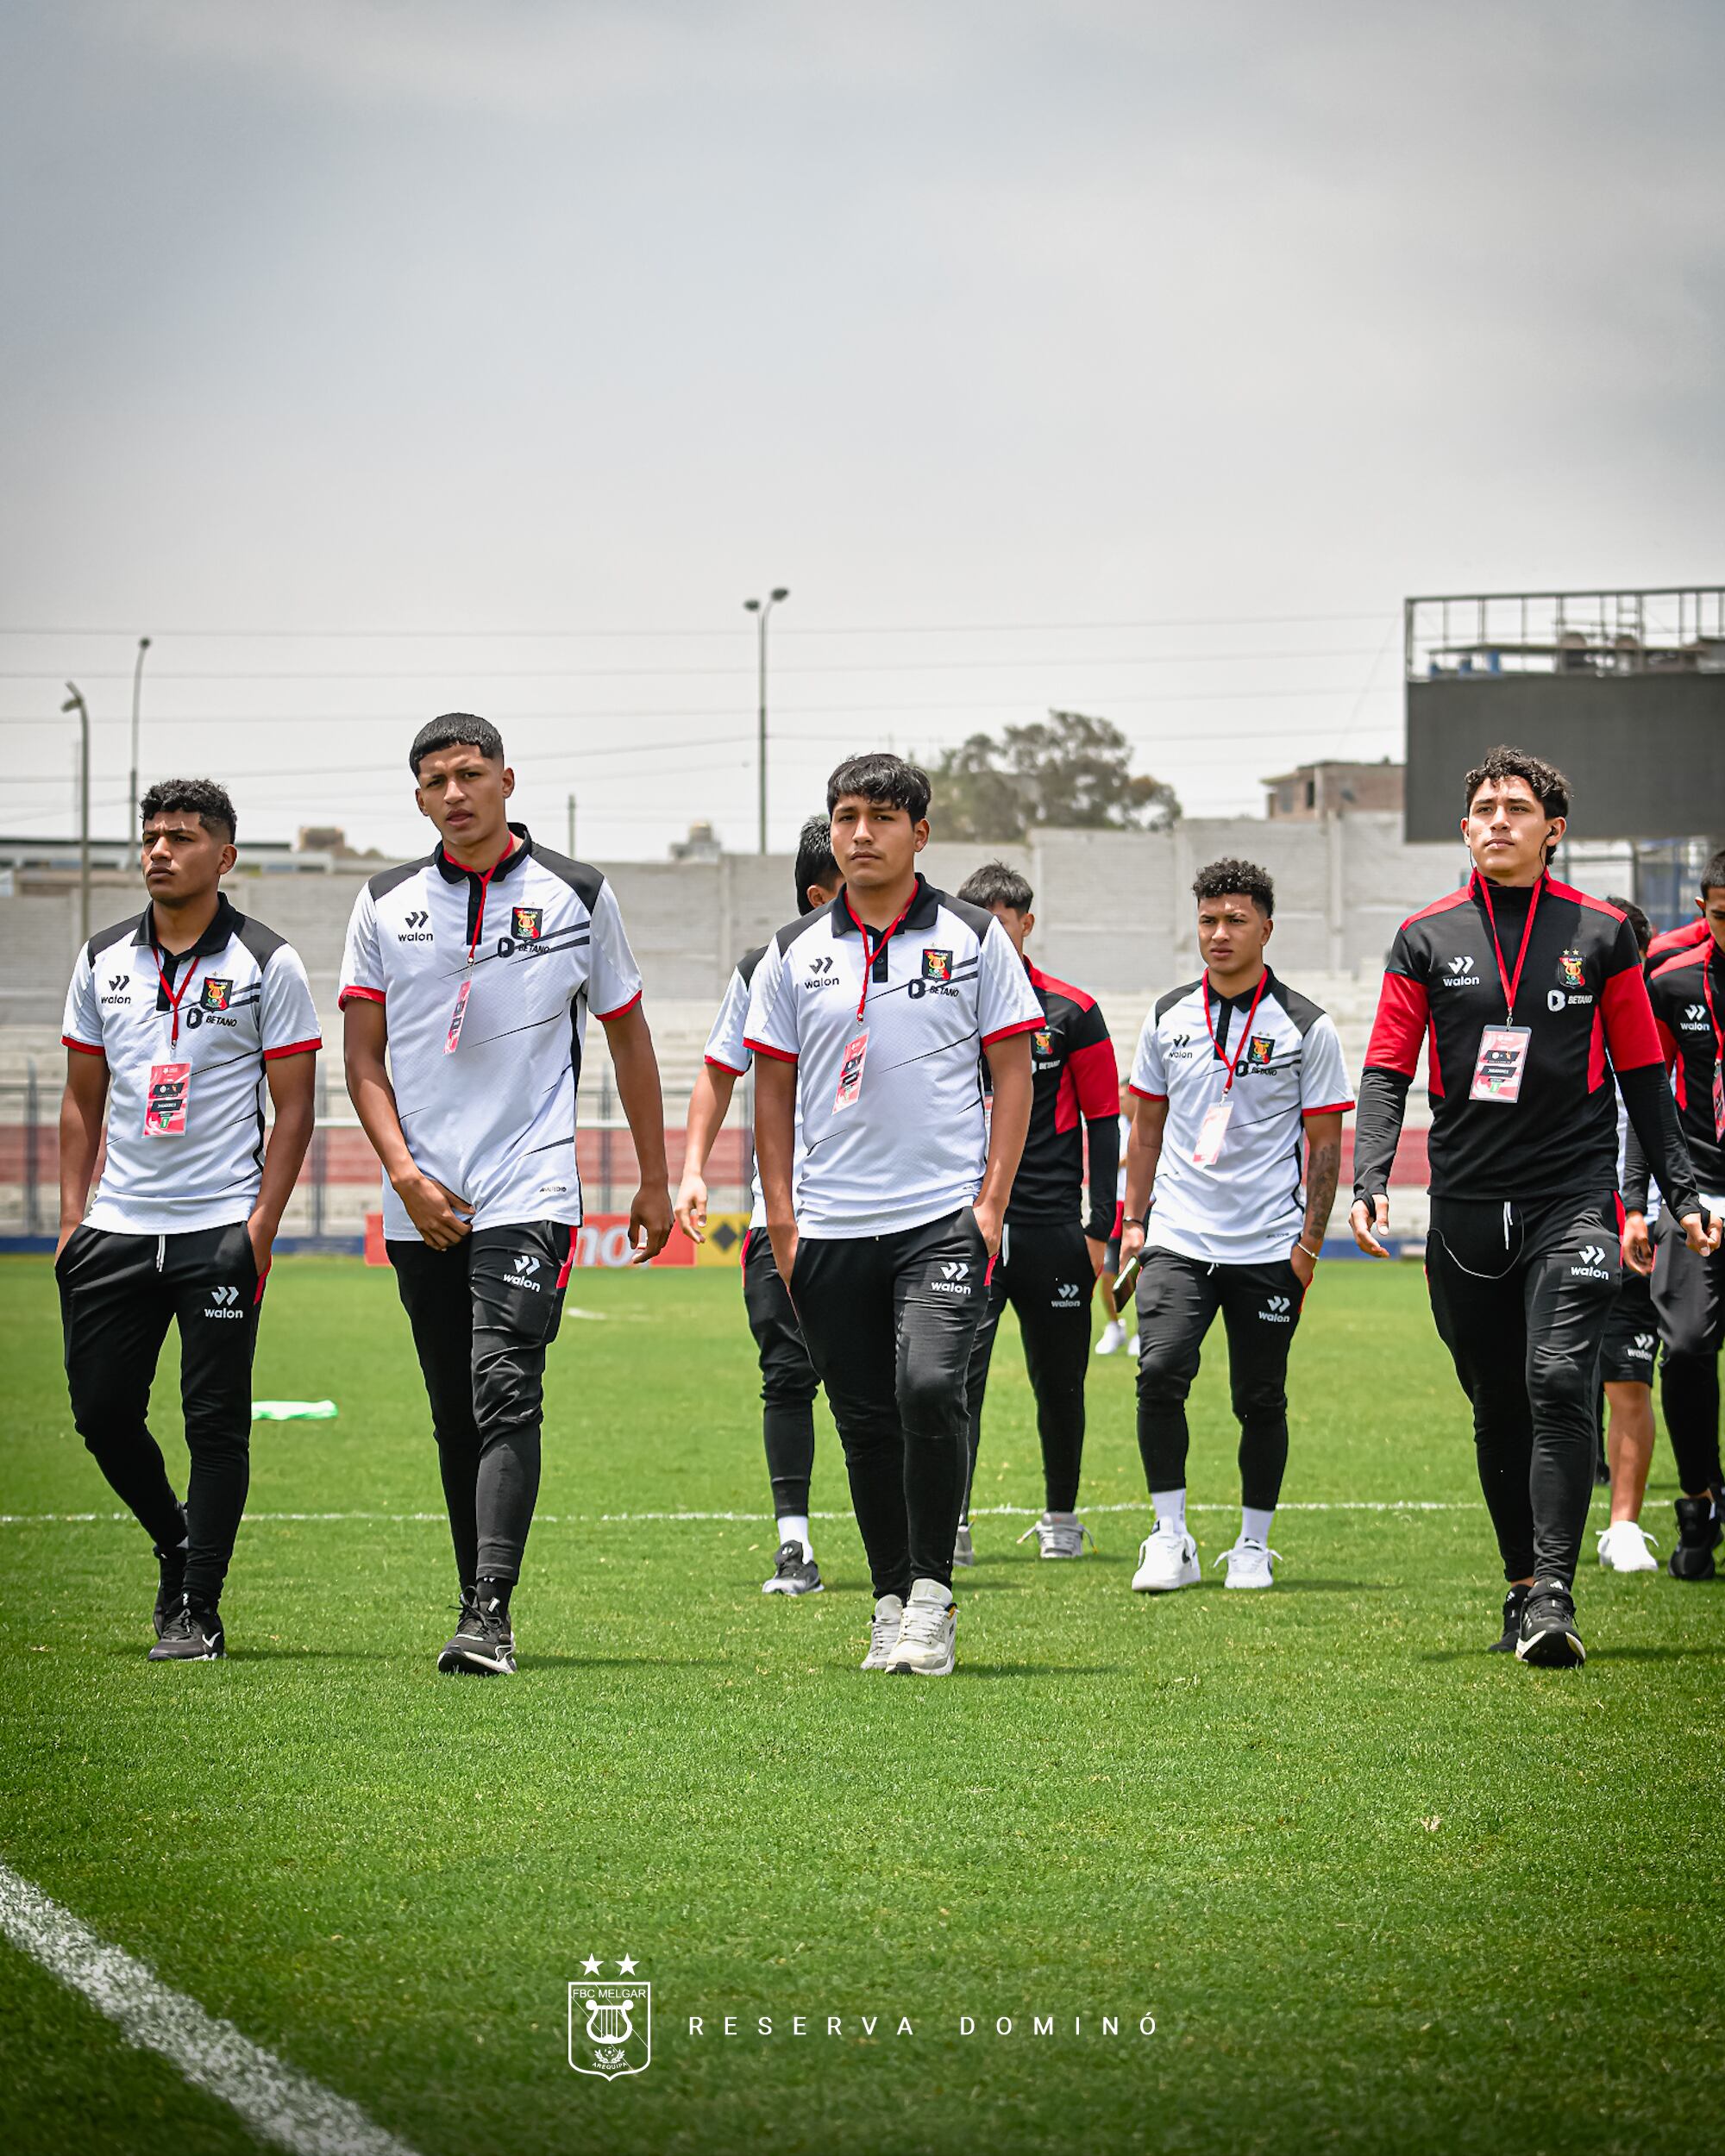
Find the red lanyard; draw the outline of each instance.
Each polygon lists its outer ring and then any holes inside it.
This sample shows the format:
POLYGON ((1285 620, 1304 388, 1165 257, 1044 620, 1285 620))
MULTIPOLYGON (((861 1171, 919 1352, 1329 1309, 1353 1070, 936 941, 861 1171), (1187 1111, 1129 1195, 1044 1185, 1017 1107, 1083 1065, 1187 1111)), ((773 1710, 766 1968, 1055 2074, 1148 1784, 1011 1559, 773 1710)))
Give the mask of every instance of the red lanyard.
POLYGON ((894 921, 881 933, 878 941, 870 948, 869 927, 860 918, 851 906, 847 889, 845 895, 846 909, 861 936, 864 958, 857 1011, 858 1020, 863 1018, 869 983, 873 966, 885 949, 891 937, 900 927, 920 893, 921 887, 919 882, 911 899, 894 921))
POLYGON ((466 962, 471 968, 483 929, 486 899, 491 880, 503 863, 511 858, 516 847, 512 832, 510 844, 502 856, 480 874, 478 907, 466 962))
POLYGON ((1267 968, 1261 975, 1243 1025, 1238 1045, 1231 1060, 1225 1056, 1216 1041, 1215 1027, 1211 1016, 1209 981, 1207 970, 1203 981, 1203 1006, 1207 1026, 1216 1056, 1228 1065, 1225 1082, 1225 1094, 1231 1092, 1232 1083, 1247 1044, 1253 1019, 1266 984, 1267 968))
POLYGON ((161 955, 153 940, 151 946, 153 957, 157 966, 161 992, 167 1000, 172 1012, 171 1046, 177 1046, 179 1006, 196 967, 196 954, 191 954, 178 989, 170 989, 161 955))
POLYGON ((1506 1002, 1506 1022, 1513 1025, 1515 1001, 1530 944, 1534 919, 1545 881, 1543 874, 1534 887, 1513 976, 1506 971, 1497 937, 1489 881, 1476 873, 1476 881, 1484 901, 1490 926, 1492 949, 1506 1002))

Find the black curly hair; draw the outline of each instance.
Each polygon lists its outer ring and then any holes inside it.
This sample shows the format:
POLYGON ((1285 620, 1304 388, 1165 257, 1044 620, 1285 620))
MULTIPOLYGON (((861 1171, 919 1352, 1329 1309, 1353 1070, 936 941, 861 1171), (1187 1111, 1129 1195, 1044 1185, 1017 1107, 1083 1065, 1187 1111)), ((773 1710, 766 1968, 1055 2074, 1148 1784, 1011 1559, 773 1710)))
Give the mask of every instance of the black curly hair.
POLYGON ((1253 862, 1235 857, 1224 857, 1204 867, 1195 878, 1192 887, 1195 897, 1202 901, 1237 893, 1251 899, 1267 919, 1274 917, 1274 886, 1269 873, 1253 862))

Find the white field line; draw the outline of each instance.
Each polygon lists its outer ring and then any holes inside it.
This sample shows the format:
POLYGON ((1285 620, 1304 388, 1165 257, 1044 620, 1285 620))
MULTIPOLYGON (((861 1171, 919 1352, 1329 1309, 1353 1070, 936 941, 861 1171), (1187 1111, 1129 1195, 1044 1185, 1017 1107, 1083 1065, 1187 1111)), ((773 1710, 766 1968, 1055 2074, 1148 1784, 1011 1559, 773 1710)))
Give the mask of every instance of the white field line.
MULTIPOLYGON (((534 1526, 564 1524, 717 1523, 771 1524, 775 1515, 757 1512, 680 1510, 560 1515, 536 1512, 534 1526)), ((1289 1501, 1276 1507, 1282 1513, 1435 1513, 1477 1511, 1477 1502, 1455 1501, 1289 1501)), ((400 1513, 359 1510, 315 1512, 247 1512, 246 1520, 257 1523, 348 1522, 447 1525, 443 1512, 400 1513)), ((128 1512, 28 1514, 0 1514, 0 1526, 111 1522, 135 1524, 128 1512)), ((1040 1517, 1040 1507, 1004 1505, 971 1507, 971 1517, 1040 1517)), ((1146 1500, 1081 1507, 1085 1514, 1147 1513, 1153 1509, 1146 1500)), ((1239 1511, 1237 1503, 1197 1502, 1187 1506, 1188 1513, 1232 1513, 1239 1511)), ((809 1518, 832 1522, 851 1520, 850 1511, 812 1511, 809 1518)))
POLYGON ((258 2136, 298 2156, 414 2156, 411 2147, 376 2126, 357 2105, 336 2095, 246 2037, 229 2022, 210 2016, 195 2001, 166 1985, 145 1963, 106 1941, 25 1878, 0 1862, 0 1934, 116 2025, 129 2043, 162 2056, 190 2082, 228 2103, 258 2136))

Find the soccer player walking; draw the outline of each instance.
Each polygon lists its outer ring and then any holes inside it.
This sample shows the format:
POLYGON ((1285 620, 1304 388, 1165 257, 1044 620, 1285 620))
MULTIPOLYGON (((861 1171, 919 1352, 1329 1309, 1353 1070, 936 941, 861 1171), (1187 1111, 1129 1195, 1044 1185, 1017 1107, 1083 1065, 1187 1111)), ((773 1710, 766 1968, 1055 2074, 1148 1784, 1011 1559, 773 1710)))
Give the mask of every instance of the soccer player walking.
MULTIPOLYGON (((744 1303, 762 1371, 763 1437, 779 1540, 773 1570, 761 1591, 794 1597, 823 1590, 810 1532, 810 1491, 814 1451, 813 1399, 819 1384, 773 1256, 758 1167, 753 1176, 752 1210, 741 1257, 744 1303)), ((705 1169, 730 1106, 736 1082, 752 1061, 745 1037, 750 986, 765 945, 744 954, 734 971, 710 1035, 688 1105, 684 1165, 674 1209, 680 1225, 695 1244, 704 1243, 708 1203, 705 1169)), ((800 837, 794 877, 799 912, 806 915, 834 899, 842 881, 831 852, 829 818, 819 815, 806 821, 800 837)))
POLYGON ((1030 1036, 1044 1018, 1013 944, 992 915, 929 887, 914 865, 928 837, 929 781, 919 768, 879 753, 841 763, 827 785, 832 849, 846 883, 833 903, 781 929, 755 969, 746 1039, 756 1062, 757 1148, 769 1238, 839 1430, 876 1603, 865 1669, 942 1677, 954 1668, 956 1619, 950 1581, 969 1464, 966 1374, 987 1280, 1030 1116, 1030 1036), (993 1118, 985 1117, 979 1057, 988 1050, 994 1082, 993 1118))
POLYGON ((210 1660, 226 1652, 219 1602, 248 1489, 252 1366, 272 1246, 311 1137, 318 1024, 302 962, 284 939, 235 908, 218 887, 236 860, 235 805, 218 783, 196 779, 153 786, 141 802, 145 912, 93 936, 78 956, 64 1012, 67 1073, 60 1124, 60 1227, 55 1264, 74 1424, 110 1485, 152 1539, 160 1568, 150 1660, 210 1660), (182 1508, 147 1420, 151 1388, 168 1326, 178 1322, 189 1478, 182 1508), (94 1202, 85 1217, 106 1112, 107 1156, 94 1202), (266 1140, 265 1094, 274 1106, 274 1126, 266 1140))
MULTIPOLYGON (((1725 1518, 1725 1481, 1721 1473, 1719 1356, 1725 1336, 1725 1255, 1717 1244, 1704 1256, 1672 1224, 1668 1206, 1648 1234, 1646 1165, 1634 1147, 1625 1185, 1626 1248, 1654 1254, 1651 1297, 1664 1343, 1660 1401, 1678 1472, 1678 1541, 1667 1562, 1672 1577, 1695 1581, 1713 1577, 1725 1518)), ((1722 849, 1703 868, 1699 901, 1703 939, 1678 950, 1653 972, 1649 993, 1659 1041, 1672 1076, 1678 1119, 1699 1181, 1702 1204, 1716 1220, 1725 1213, 1725 854, 1722 849)))
POLYGON ((1410 1081, 1429 1036, 1431 1211, 1426 1271, 1434 1319, 1472 1406, 1478 1470, 1509 1584, 1498 1650, 1539 1666, 1573 1666, 1585 1659, 1571 1594, 1594 1477, 1599 1355, 1621 1274, 1609 1062, 1633 1131, 1648 1154, 1690 1249, 1703 1256, 1717 1245, 1718 1228, 1704 1231, 1689 1151, 1678 1128, 1634 935, 1616 909, 1552 879, 1548 863, 1566 828, 1567 782, 1551 765, 1515 749, 1498 748, 1465 779, 1462 833, 1474 866, 1469 883, 1404 923, 1391 950, 1361 1086, 1351 1224, 1362 1250, 1385 1257, 1389 1181, 1410 1081))
POLYGON ((422 727, 409 754, 418 805, 440 834, 430 856, 373 877, 353 907, 342 977, 348 1091, 385 1171, 385 1238, 430 1400, 461 1589, 461 1620, 437 1659, 442 1671, 511 1676, 517 1670, 511 1605, 538 1492, 545 1355, 557 1332, 582 1208, 575 1145, 576 1100, 589 1007, 603 1022, 642 1177, 629 1216, 635 1263, 662 1249, 670 1228, 660 1081, 637 970, 614 896, 599 871, 543 849, 505 812, 515 783, 497 730, 483 718, 458 712, 422 727))
POLYGON ((1121 1269, 1143 1249, 1138 1286, 1138 1438, 1156 1517, 1131 1585, 1138 1592, 1170 1592, 1201 1579, 1195 1540, 1186 1527, 1187 1400, 1207 1334, 1220 1311, 1226 1331, 1233 1408, 1240 1426, 1241 1529, 1220 1557, 1227 1589, 1270 1589, 1276 1554, 1268 1543, 1289 1451, 1286 1373, 1293 1338, 1320 1258, 1339 1179, 1343 1115, 1353 1106, 1335 1026, 1322 1009, 1278 980, 1264 959, 1275 924, 1272 879, 1255 863, 1225 858, 1201 869, 1193 883, 1201 977, 1161 997, 1144 1024, 1130 1081, 1136 1106, 1127 1150, 1121 1269))
POLYGON ((1044 1559, 1082 1557, 1086 1530, 1076 1511, 1085 1430, 1085 1390, 1092 1297, 1113 1227, 1120 1137, 1118 1081, 1113 1048, 1101 1010, 1092 996, 1039 970, 1024 955, 1035 921, 1032 887, 1018 871, 995 861, 974 872, 959 888, 959 899, 994 915, 1019 956, 1044 1018, 1031 1034, 1032 1092, 1029 1128, 1007 1205, 999 1258, 992 1269, 967 1378, 969 1426, 966 1511, 954 1557, 960 1565, 975 1562, 968 1507, 981 1434, 983 1399, 1000 1313, 1010 1301, 1017 1317, 1038 1413, 1046 1510, 1032 1528, 1044 1559), (1081 1206, 1087 1149, 1089 1197, 1088 1217, 1081 1206))

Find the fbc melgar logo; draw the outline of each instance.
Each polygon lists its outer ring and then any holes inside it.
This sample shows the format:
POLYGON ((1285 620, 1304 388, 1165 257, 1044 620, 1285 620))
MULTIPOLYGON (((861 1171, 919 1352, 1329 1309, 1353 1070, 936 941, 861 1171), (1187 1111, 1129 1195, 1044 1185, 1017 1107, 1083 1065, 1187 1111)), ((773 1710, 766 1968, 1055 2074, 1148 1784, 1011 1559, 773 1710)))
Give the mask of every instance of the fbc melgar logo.
POLYGON ((606 1964, 591 1954, 584 1960, 582 1980, 568 1983, 568 2065, 577 2072, 612 2080, 646 2071, 652 2057, 651 1984, 637 1980, 635 1959, 627 1954, 617 1962, 618 1981, 604 1981, 599 1975, 606 1964))

